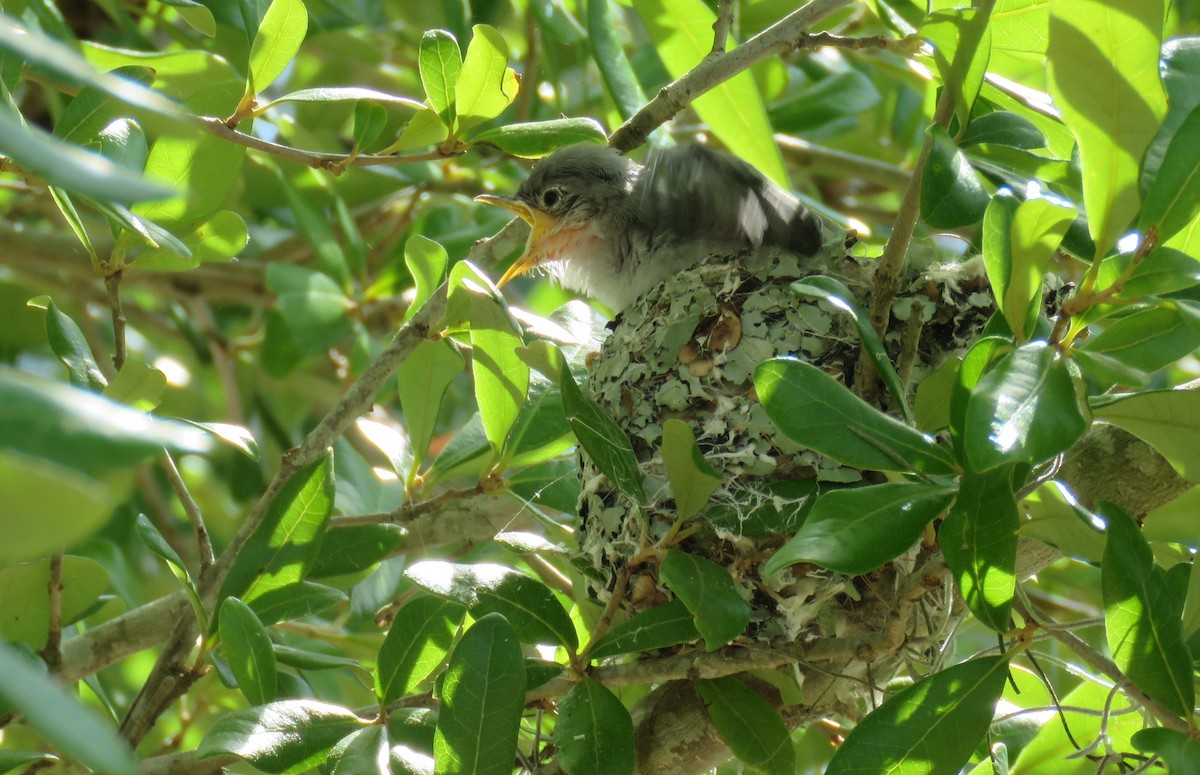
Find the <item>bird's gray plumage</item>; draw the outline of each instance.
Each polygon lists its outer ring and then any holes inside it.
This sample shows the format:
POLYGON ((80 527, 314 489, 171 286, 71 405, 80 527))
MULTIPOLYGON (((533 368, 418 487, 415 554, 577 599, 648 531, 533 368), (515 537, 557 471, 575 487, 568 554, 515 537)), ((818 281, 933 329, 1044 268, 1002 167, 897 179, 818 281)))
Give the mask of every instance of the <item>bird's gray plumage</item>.
POLYGON ((555 231, 574 235, 551 249, 531 243, 527 250, 549 250, 536 263, 551 272, 563 286, 595 298, 617 311, 667 277, 697 263, 715 251, 766 246, 780 247, 805 256, 815 254, 822 242, 820 222, 805 206, 748 164, 727 154, 692 144, 654 153, 644 167, 603 145, 578 145, 561 149, 539 162, 511 200, 546 213, 554 222, 555 231))

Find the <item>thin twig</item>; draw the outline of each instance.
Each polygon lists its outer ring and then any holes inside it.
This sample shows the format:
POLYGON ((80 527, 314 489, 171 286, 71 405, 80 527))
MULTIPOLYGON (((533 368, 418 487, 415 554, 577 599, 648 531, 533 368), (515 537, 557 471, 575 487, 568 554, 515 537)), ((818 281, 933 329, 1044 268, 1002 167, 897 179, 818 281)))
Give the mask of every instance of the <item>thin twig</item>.
POLYGON ((62 642, 62 594, 63 590, 62 579, 63 552, 55 552, 50 559, 48 587, 48 600, 49 618, 46 644, 40 653, 50 673, 55 676, 61 672, 63 661, 61 646, 62 642))
POLYGON ((106 275, 105 282, 112 319, 114 340, 114 349, 112 360, 116 370, 120 371, 123 367, 127 357, 126 328, 127 321, 124 313, 119 293, 119 289, 124 269, 119 268, 106 275))
POLYGON ((717 9, 716 18, 713 25, 714 39, 710 55, 720 55, 725 53, 730 32, 732 28, 734 13, 733 0, 719 0, 717 9))
POLYGON ((168 451, 163 450, 159 457, 160 464, 168 481, 178 497, 196 538, 199 557, 199 577, 203 579, 214 559, 213 547, 199 507, 182 478, 173 458, 168 451))

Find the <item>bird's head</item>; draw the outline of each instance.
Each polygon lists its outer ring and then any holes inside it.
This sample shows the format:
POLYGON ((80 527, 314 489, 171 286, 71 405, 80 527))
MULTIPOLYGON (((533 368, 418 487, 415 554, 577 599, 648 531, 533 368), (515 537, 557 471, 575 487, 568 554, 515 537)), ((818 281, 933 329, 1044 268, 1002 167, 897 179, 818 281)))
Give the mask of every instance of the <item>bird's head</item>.
POLYGON ((537 163, 529 176, 512 197, 481 195, 475 199, 513 211, 532 228, 523 253, 497 283, 502 286, 517 276, 552 262, 568 259, 583 240, 594 239, 597 219, 619 223, 640 169, 639 165, 610 148, 592 144, 583 144, 560 149, 537 163))

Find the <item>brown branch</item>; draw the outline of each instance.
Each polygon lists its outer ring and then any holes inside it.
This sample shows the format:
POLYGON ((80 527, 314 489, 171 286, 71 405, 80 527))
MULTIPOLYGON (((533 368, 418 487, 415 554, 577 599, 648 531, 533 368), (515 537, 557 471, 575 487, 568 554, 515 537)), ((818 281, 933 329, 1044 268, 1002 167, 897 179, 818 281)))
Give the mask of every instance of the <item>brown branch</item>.
POLYGON ((115 369, 119 372, 123 367, 127 357, 126 328, 127 321, 124 314, 119 292, 119 288, 124 270, 117 268, 105 276, 105 283, 112 319, 114 338, 114 350, 112 358, 115 369))
POLYGON ((45 662, 50 673, 55 675, 61 672, 63 663, 62 646, 62 574, 63 552, 56 552, 50 557, 48 589, 48 610, 49 616, 46 646, 39 652, 45 662))

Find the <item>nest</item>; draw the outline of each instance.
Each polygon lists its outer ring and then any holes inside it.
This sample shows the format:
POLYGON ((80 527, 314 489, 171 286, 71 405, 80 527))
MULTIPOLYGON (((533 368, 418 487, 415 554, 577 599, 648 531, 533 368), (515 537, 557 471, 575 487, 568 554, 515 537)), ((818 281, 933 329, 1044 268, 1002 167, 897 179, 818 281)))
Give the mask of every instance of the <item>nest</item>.
MULTIPOLYGON (((749 627, 735 643, 768 645, 881 632, 917 587, 924 615, 909 617, 895 652, 845 670, 862 681, 840 681, 839 687, 853 687, 834 704, 839 712, 856 717, 873 701, 876 681, 886 681, 900 663, 932 661, 956 612, 944 573, 933 580, 915 577, 937 549, 923 545, 866 577, 847 577, 802 564, 768 579, 759 574, 760 565, 793 533, 818 490, 881 481, 879 473, 849 468, 792 442, 777 430, 756 397, 751 376, 759 362, 780 355, 797 356, 852 384, 859 351, 859 339, 849 316, 828 304, 799 297, 788 288, 792 281, 815 274, 836 275, 857 294, 867 287, 869 273, 834 243, 810 259, 771 249, 716 255, 669 279, 624 310, 589 369, 589 392, 628 433, 643 474, 647 503, 641 514, 581 452, 580 549, 594 596, 606 603, 619 572, 646 548, 664 539, 675 520, 674 500, 659 451, 664 422, 673 417, 688 423, 706 459, 723 479, 706 509, 689 522, 688 537, 674 547, 703 556, 727 568, 753 611, 749 627)), ((948 355, 971 343, 995 307, 979 272, 944 269, 914 277, 893 306, 893 325, 885 342, 912 385, 948 355)), ((647 562, 634 570, 627 608, 645 608, 665 601, 672 593, 657 580, 657 568, 647 562)))

